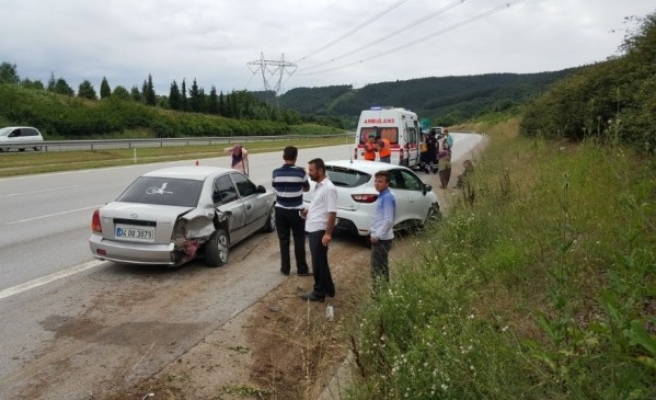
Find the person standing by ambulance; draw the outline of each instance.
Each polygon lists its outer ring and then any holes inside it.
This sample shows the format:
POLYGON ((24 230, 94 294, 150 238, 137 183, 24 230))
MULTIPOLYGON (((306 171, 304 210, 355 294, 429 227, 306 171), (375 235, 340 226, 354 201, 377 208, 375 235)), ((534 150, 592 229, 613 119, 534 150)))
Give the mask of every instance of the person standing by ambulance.
POLYGON ((379 137, 377 141, 377 146, 379 157, 379 162, 391 163, 391 145, 389 140, 385 138, 379 137))
POLYGON ((368 133, 367 140, 364 145, 364 159, 368 161, 376 161, 376 153, 377 149, 376 142, 376 134, 375 132, 376 128, 374 128, 374 131, 368 133))

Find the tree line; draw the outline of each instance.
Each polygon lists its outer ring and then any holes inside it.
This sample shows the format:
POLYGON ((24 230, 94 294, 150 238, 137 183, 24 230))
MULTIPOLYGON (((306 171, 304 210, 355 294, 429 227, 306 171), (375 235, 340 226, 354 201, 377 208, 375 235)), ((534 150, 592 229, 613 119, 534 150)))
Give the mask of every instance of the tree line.
POLYGON ((106 77, 102 78, 98 94, 89 79, 81 82, 76 93, 63 77, 57 77, 52 73, 47 83, 27 78, 21 79, 18 73, 17 65, 5 61, 0 66, 0 83, 11 84, 16 84, 28 89, 41 90, 66 96, 79 98, 93 101, 111 98, 127 101, 132 101, 146 105, 183 112, 189 112, 221 116, 227 118, 258 120, 266 120, 285 123, 291 125, 298 125, 304 123, 308 118, 297 111, 286 109, 281 110, 262 101, 250 92, 246 91, 233 91, 227 94, 217 91, 213 85, 208 93, 194 80, 188 89, 186 79, 182 79, 180 86, 175 79, 171 82, 168 96, 157 95, 154 89, 153 80, 151 73, 143 82, 140 89, 136 84, 128 91, 124 86, 118 85, 112 90, 106 77))

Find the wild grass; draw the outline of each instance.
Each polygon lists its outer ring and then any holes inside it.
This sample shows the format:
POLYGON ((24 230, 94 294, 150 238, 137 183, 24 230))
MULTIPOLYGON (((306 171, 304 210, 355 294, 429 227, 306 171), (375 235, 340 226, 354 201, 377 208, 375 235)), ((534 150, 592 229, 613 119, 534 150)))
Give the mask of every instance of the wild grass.
MULTIPOLYGON (((136 163, 147 163, 227 156, 225 150, 230 144, 213 145, 204 146, 146 147, 136 149, 109 149, 36 152, 32 151, 4 153, 0 154, 0 177, 39 173, 96 168, 134 164, 136 151, 136 163)), ((302 148, 307 148, 351 143, 352 139, 347 136, 336 138, 298 139, 292 138, 288 141, 267 141, 243 143, 252 155, 259 152, 280 151, 286 146, 293 145, 302 148)))
POLYGON ((357 363, 349 399, 565 399, 656 399, 656 187, 654 160, 643 159, 621 146, 601 146, 594 142, 575 144, 517 137, 517 120, 493 126, 479 126, 474 129, 487 132, 492 141, 477 164, 471 183, 477 193, 473 204, 460 199, 453 202, 448 216, 426 232, 415 242, 417 258, 395 266, 392 282, 383 295, 372 301, 355 317, 351 329, 357 363))

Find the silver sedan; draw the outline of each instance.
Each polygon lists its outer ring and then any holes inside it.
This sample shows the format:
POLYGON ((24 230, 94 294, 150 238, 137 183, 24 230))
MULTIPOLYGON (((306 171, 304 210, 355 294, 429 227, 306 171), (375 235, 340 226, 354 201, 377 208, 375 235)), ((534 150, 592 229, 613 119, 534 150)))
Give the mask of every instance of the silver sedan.
POLYGON ((217 267, 227 262, 230 247, 259 231, 271 232, 275 230, 275 193, 260 185, 256 185, 240 172, 225 168, 192 166, 167 168, 149 172, 139 177, 114 201, 94 211, 92 219, 92 232, 89 242, 93 256, 98 259, 125 263, 166 265, 177 266, 203 255, 208 266, 217 267))

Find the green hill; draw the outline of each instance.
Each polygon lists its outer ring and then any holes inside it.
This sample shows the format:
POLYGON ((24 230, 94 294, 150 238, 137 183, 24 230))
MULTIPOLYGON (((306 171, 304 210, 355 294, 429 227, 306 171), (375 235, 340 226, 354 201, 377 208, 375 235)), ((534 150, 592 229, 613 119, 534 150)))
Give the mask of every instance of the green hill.
POLYGON ((299 112, 335 116, 353 125, 361 111, 377 105, 403 107, 415 111, 422 117, 429 117, 436 124, 449 125, 466 120, 484 113, 502 111, 527 103, 542 94, 555 82, 567 76, 579 68, 573 68, 560 71, 525 74, 502 73, 467 76, 434 77, 391 82, 384 82, 367 85, 360 89, 354 89, 350 86, 336 86, 293 89, 280 96, 278 100, 281 107, 299 112))

